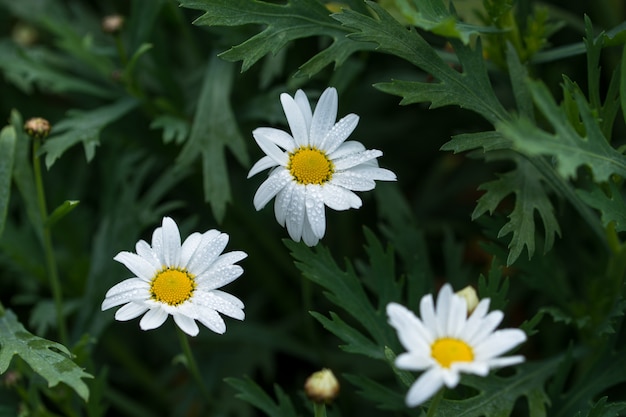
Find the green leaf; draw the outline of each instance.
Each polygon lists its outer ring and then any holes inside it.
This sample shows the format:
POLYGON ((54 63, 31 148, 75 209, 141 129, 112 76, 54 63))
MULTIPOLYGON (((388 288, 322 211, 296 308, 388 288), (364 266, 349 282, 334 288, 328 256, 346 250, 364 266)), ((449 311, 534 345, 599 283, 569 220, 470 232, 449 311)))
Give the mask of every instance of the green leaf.
POLYGON ((28 93, 32 92, 35 85, 44 90, 56 93, 67 93, 71 92, 82 93, 101 98, 112 98, 116 93, 110 88, 105 88, 95 83, 82 79, 71 73, 75 62, 65 57, 40 47, 33 47, 23 51, 8 41, 0 41, 0 66, 8 80, 19 88, 28 93))
POLYGON ((616 232, 626 231, 626 202, 617 184, 610 180, 607 187, 603 187, 594 184, 591 191, 577 190, 578 194, 583 201, 590 206, 600 211, 602 224, 606 227, 613 222, 616 232))
POLYGON ((439 81, 431 83, 400 81, 376 84, 375 87, 385 92, 403 97, 401 104, 407 104, 421 102, 431 102, 433 108, 449 105, 455 105, 475 111, 491 122, 508 118, 507 113, 494 94, 488 76, 479 40, 473 49, 456 40, 451 41, 463 71, 459 72, 442 59, 434 49, 414 30, 408 30, 376 3, 369 1, 367 3, 375 13, 376 18, 349 10, 332 16, 357 33, 348 36, 357 40, 379 44, 377 51, 389 53, 404 59, 430 74, 439 81))
POLYGON ((45 222, 44 227, 51 227, 57 222, 68 214, 78 206, 79 202, 78 200, 66 200, 53 211, 48 217, 45 222))
POLYGON ((130 98, 124 98, 111 105, 103 106, 91 111, 84 111, 74 110, 68 111, 68 117, 53 126, 53 131, 54 135, 50 137, 44 142, 40 152, 45 155, 45 162, 48 169, 54 164, 56 160, 62 156, 68 149, 78 143, 82 143, 84 148, 87 161, 91 161, 95 155, 95 149, 99 144, 100 132, 104 128, 129 112, 137 106, 137 101, 130 98))
POLYGON ((621 105, 624 121, 626 121, 626 69, 626 54, 626 43, 622 52, 621 69, 619 93, 621 105))
POLYGON ((240 392, 236 396, 263 411, 266 415, 274 417, 298 417, 291 400, 276 383, 274 386, 277 401, 275 401, 259 386, 247 376, 242 379, 234 378, 226 378, 225 382, 240 392))
POLYGON ((549 250, 553 245, 555 236, 561 233, 554 211, 543 184, 546 180, 534 167, 529 161, 522 157, 511 154, 511 158, 517 165, 515 169, 499 176, 497 180, 482 184, 479 189, 484 190, 485 194, 481 196, 472 215, 472 219, 476 219, 487 211, 492 215, 503 200, 512 193, 516 194, 514 209, 508 216, 508 222, 499 230, 498 237, 502 237, 512 233, 513 235, 508 246, 510 250, 507 260, 507 266, 511 265, 520 255, 525 246, 530 260, 535 251, 535 210, 539 215, 543 224, 545 232, 544 252, 549 250))
POLYGON ((15 155, 16 141, 16 134, 14 126, 5 126, 0 133, 0 237, 2 234, 6 220, 10 198, 11 186, 11 182, 15 155))
POLYGON ((463 400, 443 400, 439 405, 437 412, 437 417, 498 417, 509 416, 519 398, 526 397, 528 404, 529 417, 546 417, 546 406, 550 401, 545 392, 543 387, 546 381, 554 372, 561 360, 560 357, 541 362, 529 363, 516 367, 516 374, 505 378, 491 373, 488 378, 472 375, 464 375, 461 380, 461 385, 466 385, 478 390, 479 394, 463 400))
POLYGON ((162 115, 155 118, 150 125, 151 130, 161 128, 163 129, 162 139, 165 144, 169 143, 173 141, 177 144, 182 144, 186 139, 189 133, 190 127, 189 122, 177 117, 169 115, 162 115))
POLYGON ((626 412, 626 402, 607 403, 608 397, 605 396, 599 399, 592 407, 587 414, 583 414, 583 412, 578 412, 574 417, 581 417, 584 415, 587 417, 616 417, 626 412))
POLYGON ((191 164, 199 155, 202 160, 203 179, 205 200, 210 202, 213 214, 217 221, 221 222, 225 214, 227 203, 231 201, 231 192, 224 148, 228 148, 243 166, 247 166, 249 163, 244 140, 239 131, 237 123, 230 104, 230 97, 233 81, 233 66, 214 56, 209 61, 191 129, 190 136, 177 159, 177 164, 182 167, 191 164))
POLYGON ((491 27, 480 26, 464 23, 459 21, 455 13, 447 8, 441 0, 412 0, 412 4, 407 0, 397 0, 396 3, 404 18, 411 24, 425 30, 445 37, 460 39, 464 44, 468 44, 470 40, 470 36, 482 33, 497 33, 503 31, 497 28, 491 27))
POLYGON ((554 133, 550 133, 541 129, 531 121, 523 117, 513 121, 497 123, 496 128, 505 137, 513 141, 513 146, 515 150, 530 157, 535 157, 539 155, 547 155, 554 158, 557 170, 562 177, 567 179, 576 177, 576 171, 581 166, 589 166, 597 182, 607 181, 612 174, 618 174, 626 178, 626 157, 612 148, 603 134, 597 120, 592 114, 589 105, 580 91, 574 91, 574 98, 578 107, 583 124, 586 130, 586 136, 582 137, 569 122, 566 115, 555 102, 546 86, 542 82, 527 80, 534 102, 552 126, 554 133))
POLYGON ((361 281, 355 272, 351 264, 347 264, 347 270, 343 270, 337 266, 328 249, 319 244, 314 250, 303 245, 285 239, 285 244, 290 250, 297 268, 302 272, 304 276, 322 287, 326 290, 324 294, 331 302, 345 310, 349 314, 367 330, 379 346, 394 346, 396 339, 391 327, 387 323, 384 311, 377 310, 370 300, 361 281))
POLYGON ((338 337, 347 344, 339 346, 346 352, 364 355, 376 359, 384 359, 384 354, 380 347, 375 344, 368 338, 341 319, 336 313, 330 312, 330 319, 316 312, 310 312, 311 315, 322 324, 324 328, 338 337))
POLYGON ((233 47, 219 56, 230 61, 242 61, 242 72, 247 70, 269 52, 274 55, 291 42, 297 39, 318 36, 330 37, 333 41, 326 49, 318 53, 299 68, 299 74, 311 77, 325 67, 334 62, 338 67, 353 53, 359 50, 372 50, 374 45, 354 41, 347 38, 348 31, 331 18, 331 12, 318 1, 304 0, 290 0, 285 4, 273 4, 264 1, 250 0, 179 0, 183 7, 202 10, 207 12, 193 22, 195 24, 217 26, 241 26, 251 24, 257 24, 265 26, 262 31, 239 45, 233 47))
POLYGON ((369 402, 376 404, 377 408, 384 410, 402 411, 407 412, 411 415, 419 415, 416 409, 412 410, 408 409, 404 401, 403 395, 396 391, 389 388, 389 386, 382 384, 362 375, 345 374, 341 375, 352 384, 358 388, 358 394, 369 402))
POLYGON ((92 378, 92 376, 79 367, 70 359, 72 355, 66 347, 58 343, 35 336, 26 330, 12 311, 6 310, 0 320, 0 373, 4 373, 8 368, 13 356, 18 355, 38 374, 48 381, 48 386, 52 387, 62 382, 69 386, 87 403, 89 395, 89 390, 82 378, 92 378))

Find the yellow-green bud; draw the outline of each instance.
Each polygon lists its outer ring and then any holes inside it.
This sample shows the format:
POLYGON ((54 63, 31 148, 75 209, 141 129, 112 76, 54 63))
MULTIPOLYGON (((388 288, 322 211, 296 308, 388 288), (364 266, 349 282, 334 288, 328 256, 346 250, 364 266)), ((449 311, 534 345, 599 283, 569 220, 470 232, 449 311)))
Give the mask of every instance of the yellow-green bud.
POLYGON ((123 26, 124 22, 124 17, 120 15, 107 15, 102 20, 102 29, 105 33, 114 34, 119 33, 123 26))
POLYGON ((338 381, 330 369, 325 368, 314 373, 307 379, 304 387, 306 395, 313 401, 320 403, 330 403, 339 394, 340 388, 338 381))
POLYGON ((470 315, 474 310, 479 303, 479 299, 477 295, 476 291, 470 284, 455 294, 465 299, 467 307, 467 314, 470 315))
POLYGON ((38 139, 42 139, 46 138, 49 134, 51 129, 51 125, 47 120, 40 117, 35 117, 27 120, 24 125, 24 129, 29 135, 38 139))

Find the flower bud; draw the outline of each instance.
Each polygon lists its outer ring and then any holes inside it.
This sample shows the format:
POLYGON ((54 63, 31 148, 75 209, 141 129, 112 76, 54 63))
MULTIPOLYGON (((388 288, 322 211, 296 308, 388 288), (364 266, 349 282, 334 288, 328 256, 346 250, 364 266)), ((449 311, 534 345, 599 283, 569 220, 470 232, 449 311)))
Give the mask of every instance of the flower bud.
POLYGON ((29 135, 38 139, 43 139, 47 137, 50 133, 51 127, 50 123, 45 119, 38 117, 27 119, 24 125, 24 129, 29 135))
POLYGON ((472 313, 478 304, 479 303, 479 299, 477 295, 476 291, 470 284, 455 294, 459 296, 464 299, 465 299, 467 307, 467 311, 468 317, 472 313))
POLYGON ((123 26, 124 22, 124 17, 120 15, 107 15, 102 20, 102 28, 103 32, 111 34, 116 34, 120 32, 123 26))
POLYGON ((336 378, 330 369, 325 368, 320 371, 314 373, 307 379, 304 387, 306 395, 313 401, 320 403, 330 403, 339 394, 340 386, 336 378))

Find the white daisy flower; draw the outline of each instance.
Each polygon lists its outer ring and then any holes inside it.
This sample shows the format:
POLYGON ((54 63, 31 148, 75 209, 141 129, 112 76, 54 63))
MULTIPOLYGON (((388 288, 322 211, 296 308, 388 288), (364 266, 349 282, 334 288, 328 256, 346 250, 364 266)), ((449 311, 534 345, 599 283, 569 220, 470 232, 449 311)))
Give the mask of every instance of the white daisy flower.
POLYGON ((397 331, 400 342, 407 351, 396 358, 395 365, 400 369, 415 371, 425 371, 410 388, 406 396, 406 406, 413 407, 426 401, 445 385, 451 389, 459 383, 461 372, 485 376, 489 373, 490 369, 513 365, 523 362, 523 356, 499 357, 504 353, 515 347, 526 340, 526 335, 521 329, 506 329, 494 331, 503 319, 503 312, 496 310, 488 313, 490 299, 483 299, 469 316, 465 299, 453 293, 451 285, 445 284, 439 292, 436 309, 431 294, 424 296, 421 300, 420 306, 421 320, 412 312, 403 306, 396 303, 387 304, 387 313, 390 323, 397 331))
POLYGON ((267 156, 262 157, 250 170, 248 178, 268 168, 272 168, 268 178, 261 184, 254 197, 255 210, 261 210, 272 198, 276 197, 274 208, 277 221, 282 226, 286 226, 290 237, 295 241, 303 240, 308 246, 316 245, 326 232, 325 205, 336 210, 344 210, 361 207, 361 199, 352 191, 367 191, 375 188, 375 180, 393 181, 397 178, 393 172, 378 167, 377 158, 383 154, 378 150, 368 150, 358 141, 345 141, 356 127, 359 119, 356 114, 349 114, 336 123, 338 101, 336 88, 327 88, 320 98, 313 113, 308 100, 303 90, 298 90, 293 98, 284 92, 280 98, 292 134, 273 128, 257 128, 252 132, 257 143, 267 156))
POLYGON ((243 272, 242 266, 233 264, 247 257, 246 252, 236 251, 221 254, 229 241, 229 236, 216 230, 210 230, 204 233, 192 233, 182 244, 178 227, 172 218, 164 217, 162 223, 153 233, 151 246, 144 239, 136 243, 136 253, 122 251, 113 258, 127 267, 136 276, 125 280, 112 287, 106 294, 101 308, 104 310, 124 304, 115 314, 115 319, 121 321, 131 320, 145 313, 140 322, 141 329, 148 330, 160 327, 171 314, 178 327, 191 336, 197 335, 199 331, 195 319, 216 333, 223 334, 226 329, 224 320, 218 313, 240 320, 244 319, 244 304, 236 297, 218 289, 239 277, 243 272))

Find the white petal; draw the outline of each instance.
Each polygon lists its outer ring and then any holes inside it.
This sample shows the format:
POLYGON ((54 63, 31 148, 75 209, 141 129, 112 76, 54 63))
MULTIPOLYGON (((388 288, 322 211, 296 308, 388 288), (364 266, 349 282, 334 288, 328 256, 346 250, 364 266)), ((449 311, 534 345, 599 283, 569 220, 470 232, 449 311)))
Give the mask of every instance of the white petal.
POLYGON ((490 368, 487 362, 474 360, 470 362, 454 362, 451 364, 451 368, 458 372, 473 374, 481 376, 486 376, 489 372, 490 368))
POLYGON ((263 137, 255 137, 256 142, 265 154, 275 161, 277 165, 286 166, 289 160, 288 154, 271 141, 263 137))
MULTIPOLYGON (((355 173, 370 179, 372 180, 387 181, 396 181, 397 179, 396 175, 391 171, 386 169, 371 165, 366 162, 350 169, 349 172, 355 173)), ((376 162, 376 159, 367 162, 376 162)))
POLYGON ((472 328, 468 327, 464 335, 466 341, 472 345, 476 345, 482 342, 487 336, 491 334, 500 323, 505 315, 500 310, 494 310, 476 324, 477 325, 472 324, 472 328), (469 330, 472 330, 473 327, 474 332, 470 333, 469 330))
POLYGON ((125 305, 116 311, 115 315, 115 319, 119 321, 127 321, 135 318, 139 316, 145 312, 148 308, 145 304, 132 302, 125 305))
POLYGON ((303 227, 302 236, 302 240, 306 245, 310 247, 315 246, 319 242, 319 238, 315 234, 312 228, 308 217, 305 217, 303 227))
POLYGON ((310 104, 308 99, 305 93, 300 89, 298 89, 295 94, 294 99, 300 110, 305 120, 307 132, 309 133, 312 119, 312 112, 310 104))
POLYGON ((406 401, 407 406, 414 407, 423 403, 433 396, 443 385, 443 376, 440 368, 432 368, 421 375, 416 382, 412 385, 407 394, 405 402, 406 401))
POLYGON ((322 94, 316 106, 312 119, 310 130, 310 145, 319 148, 325 149, 322 144, 328 132, 332 129, 336 119, 337 114, 338 100, 337 92, 335 88, 329 87, 322 94))
POLYGON ((289 182, 282 190, 278 192, 275 202, 274 207, 275 216, 277 221, 281 226, 285 227, 285 220, 287 216, 289 204, 290 204, 294 188, 296 187, 295 183, 289 182))
POLYGON ((212 291, 206 292, 202 291, 194 295, 194 303, 213 309, 220 313, 236 319, 243 320, 245 315, 242 309, 236 305, 230 302, 230 300, 222 296, 223 292, 219 292, 217 293, 212 291))
POLYGON ((177 267, 180 266, 181 239, 178 227, 174 220, 168 217, 164 217, 162 225, 163 241, 162 255, 165 265, 177 267))
POLYGON ((159 259, 160 265, 165 266, 166 265, 162 255, 163 251, 163 238, 162 227, 157 227, 154 231, 152 237, 151 245, 152 249, 159 259))
POLYGON ((510 350, 526 340, 526 333, 519 329, 504 329, 495 332, 486 339, 477 345, 474 350, 476 357, 482 359, 493 358, 510 350))
POLYGON ((148 289, 150 285, 149 283, 141 279, 137 278, 129 278, 115 285, 109 289, 105 295, 106 298, 129 291, 137 289, 148 289))
POLYGON ((324 236, 326 227, 324 202, 323 201, 321 186, 314 184, 306 185, 306 214, 313 233, 319 240, 324 236))
POLYGON ((213 293, 219 296, 225 300, 229 302, 238 308, 243 309, 244 309, 244 303, 238 298, 234 296, 233 295, 220 290, 215 289, 215 290, 210 291, 213 293))
POLYGON ((422 297, 420 304, 420 317, 424 324, 425 328, 429 329, 433 334, 433 338, 438 338, 444 336, 438 327, 437 321, 432 294, 427 294, 422 297))
POLYGON ((290 173, 285 169, 279 169, 270 175, 269 178, 264 181, 258 189, 253 199, 253 203, 257 211, 262 209, 273 198, 288 184, 293 181, 290 173))
POLYGON ((156 307, 149 310, 142 318, 139 323, 142 330, 149 330, 154 329, 160 327, 164 323, 168 316, 167 312, 160 308, 156 307))
POLYGON ((515 365, 521 363, 525 360, 524 356, 518 355, 514 355, 516 356, 511 356, 495 358, 489 360, 488 365, 492 368, 500 368, 508 366, 515 365))
POLYGON ((325 136, 321 146, 321 148, 325 149, 327 153, 332 153, 350 136, 356 127, 359 121, 359 117, 355 114, 349 114, 336 123, 325 136))
POLYGON ((211 267, 217 258, 224 250, 228 242, 229 238, 228 234, 215 231, 216 233, 209 232, 204 233, 202 241, 188 264, 187 269, 199 279, 200 276, 211 267))
POLYGON ((297 184, 294 187, 291 200, 287 212, 286 222, 287 230, 290 236, 295 242, 300 242, 302 235, 302 231, 304 226, 305 216, 305 186, 297 184))
POLYGON ((288 133, 282 130, 273 128, 266 127, 262 127, 256 129, 252 132, 253 136, 256 140, 261 139, 265 141, 269 141, 277 145, 281 148, 289 152, 296 148, 296 144, 292 136, 288 133))
POLYGON ((194 232, 186 238, 181 247, 180 267, 186 268, 190 260, 200 244, 202 240, 202 233, 194 232))
POLYGON ((265 170, 280 165, 276 161, 268 156, 264 156, 256 162, 250 170, 247 176, 248 179, 260 172, 265 170))
POLYGON ((218 257, 213 263, 212 268, 216 268, 220 267, 224 265, 230 265, 240 261, 244 259, 248 256, 246 252, 240 251, 232 251, 223 254, 218 257))
POLYGON ((202 274, 196 277, 197 283, 206 291, 222 287, 233 281, 243 274, 243 268, 238 265, 224 265, 217 268, 212 267, 202 274))
POLYGON ((281 93, 280 98, 284 112, 288 122, 293 137, 297 146, 300 147, 309 145, 308 130, 306 119, 299 107, 292 97, 285 93, 281 93))
POLYGON ((366 150, 365 146, 361 143, 357 141, 344 141, 338 148, 332 152, 328 152, 328 157, 332 160, 338 159, 345 156, 350 154, 359 153, 366 150))
POLYGON ((451 369, 443 369, 442 372, 443 381, 446 386, 450 388, 454 388, 459 383, 460 379, 460 373, 453 368, 449 368, 451 369))
POLYGON ((215 311, 209 308, 201 308, 201 313, 197 319, 199 321, 205 326, 214 332, 219 334, 223 334, 226 330, 226 326, 224 321, 220 315, 215 311))
POLYGON ((374 189, 376 185, 374 181, 359 174, 353 172, 349 170, 349 171, 336 172, 332 177, 330 182, 335 185, 354 191, 368 191, 374 189))
POLYGON ((414 313, 402 305, 395 303, 388 303, 386 310, 389 320, 389 324, 396 329, 400 342, 408 351, 415 352, 419 352, 425 356, 429 356, 431 349, 431 345, 435 337, 430 330, 424 326, 420 319, 416 317, 414 313))
POLYGON ((150 281, 154 276, 157 271, 156 271, 154 267, 150 262, 138 255, 130 252, 123 251, 119 253, 112 259, 123 264, 134 274, 139 278, 145 281, 150 281))
POLYGON ((325 205, 335 210, 346 210, 350 208, 360 208, 362 204, 361 199, 351 191, 333 184, 332 180, 323 186, 322 191, 322 195, 325 205))
POLYGON ((187 334, 191 336, 195 336, 199 333, 199 329, 194 319, 182 314, 174 314, 173 317, 175 322, 181 330, 182 330, 187 334))
POLYGON ((440 290, 437 297, 436 308, 436 312, 437 328, 441 336, 449 336, 447 325, 448 325, 448 319, 451 309, 451 303, 453 295, 453 291, 451 285, 445 283, 440 290))
POLYGON ((160 260, 156 253, 155 253, 147 242, 143 240, 139 240, 136 244, 136 253, 145 260, 149 262, 153 266, 155 270, 160 270, 163 266, 160 260))
POLYGON ((407 353, 403 353, 397 356, 395 360, 395 366, 399 369, 415 371, 421 371, 428 368, 432 366, 434 362, 432 358, 427 356, 422 355, 415 352, 409 352, 407 353))
POLYGON ((333 163, 337 171, 346 170, 353 167, 361 164, 372 159, 382 156, 382 152, 378 150, 367 150, 358 153, 354 153, 335 159, 333 159, 333 163))
POLYGON ((451 302, 450 307, 447 323, 447 332, 448 336, 455 338, 459 338, 461 333, 465 326, 467 315, 467 303, 465 299, 454 294, 450 301, 451 302))

